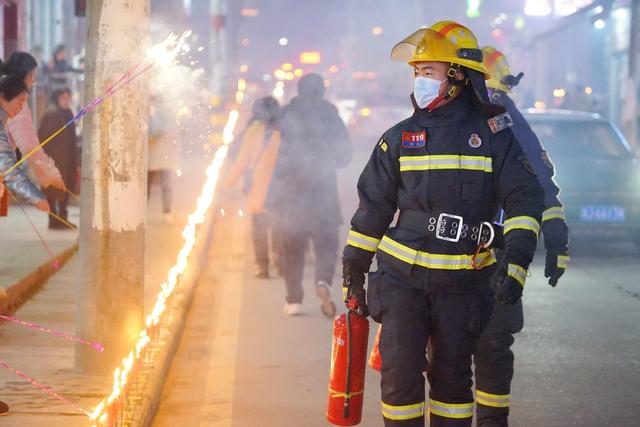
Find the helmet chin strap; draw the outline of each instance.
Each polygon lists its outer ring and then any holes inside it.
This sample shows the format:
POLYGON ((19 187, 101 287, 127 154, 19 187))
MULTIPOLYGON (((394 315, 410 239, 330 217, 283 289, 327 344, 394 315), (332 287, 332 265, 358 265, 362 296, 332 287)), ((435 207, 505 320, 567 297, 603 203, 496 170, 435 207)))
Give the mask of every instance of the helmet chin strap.
POLYGON ((449 69, 447 73, 447 80, 449 87, 444 93, 436 98, 428 105, 425 108, 429 113, 439 107, 445 101, 456 95, 460 87, 467 84, 468 79, 465 78, 461 79, 456 79, 456 75, 458 71, 461 71, 459 65, 451 63, 449 69))

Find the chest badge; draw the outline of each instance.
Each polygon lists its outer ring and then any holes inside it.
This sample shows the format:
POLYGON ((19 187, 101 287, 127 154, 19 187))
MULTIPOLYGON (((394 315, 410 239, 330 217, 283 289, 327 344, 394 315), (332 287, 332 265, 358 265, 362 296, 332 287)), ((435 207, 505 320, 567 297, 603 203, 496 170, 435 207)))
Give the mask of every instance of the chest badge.
POLYGON ((478 148, 482 145, 482 141, 478 134, 474 133, 472 134, 471 134, 469 139, 468 142, 469 146, 473 148, 478 148))
POLYGON ((401 144, 403 148, 420 148, 426 146, 426 130, 421 132, 403 132, 402 135, 402 144, 401 144))

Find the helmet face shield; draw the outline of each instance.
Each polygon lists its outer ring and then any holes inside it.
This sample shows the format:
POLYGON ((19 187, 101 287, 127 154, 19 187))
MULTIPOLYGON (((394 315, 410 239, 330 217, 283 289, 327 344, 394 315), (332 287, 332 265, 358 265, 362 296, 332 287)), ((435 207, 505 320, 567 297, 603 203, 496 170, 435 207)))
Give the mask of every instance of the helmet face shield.
POLYGON ((392 60, 404 61, 413 66, 418 62, 433 61, 460 65, 480 72, 489 77, 488 73, 481 61, 481 53, 478 48, 473 34, 467 28, 457 25, 447 38, 441 31, 437 31, 431 28, 422 28, 413 33, 394 46, 391 53, 392 60), (456 31, 462 33, 457 35, 456 31))
POLYGON ((393 60, 405 61, 412 65, 418 62, 429 61, 452 62, 444 58, 455 59, 457 49, 455 45, 438 33, 428 28, 424 28, 415 32, 400 42, 392 49, 391 56, 393 60))

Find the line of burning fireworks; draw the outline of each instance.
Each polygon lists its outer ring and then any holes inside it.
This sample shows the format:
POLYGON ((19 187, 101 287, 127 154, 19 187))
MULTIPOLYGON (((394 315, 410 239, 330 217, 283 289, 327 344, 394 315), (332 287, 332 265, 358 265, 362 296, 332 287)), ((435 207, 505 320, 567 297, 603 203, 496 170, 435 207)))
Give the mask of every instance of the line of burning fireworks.
MULTIPOLYGON (((188 260, 196 241, 196 227, 204 222, 208 211, 212 205, 221 170, 229 150, 229 145, 234 141, 234 133, 239 117, 239 112, 233 108, 229 114, 227 121, 223 129, 223 145, 218 148, 211 163, 206 171, 207 178, 204 184, 200 195, 197 199, 197 205, 195 211, 189 215, 187 223, 182 232, 184 243, 178 254, 176 262, 169 271, 167 281, 162 284, 151 313, 146 317, 145 328, 140 332, 138 340, 134 347, 114 371, 114 380, 111 394, 97 405, 91 413, 90 417, 93 427, 100 427, 112 425, 122 406, 122 397, 132 373, 137 367, 137 363, 141 360, 154 332, 166 309, 168 300, 174 292, 180 276, 186 269, 188 265, 188 260)), ((238 92, 244 92, 239 82, 238 92)))

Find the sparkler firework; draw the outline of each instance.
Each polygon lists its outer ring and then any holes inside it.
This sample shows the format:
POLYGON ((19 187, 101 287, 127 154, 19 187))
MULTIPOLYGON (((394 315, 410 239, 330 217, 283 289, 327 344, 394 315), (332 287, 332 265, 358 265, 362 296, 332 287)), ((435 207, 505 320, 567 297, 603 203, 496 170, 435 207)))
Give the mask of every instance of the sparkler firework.
POLYGON ((31 329, 36 330, 47 333, 54 336, 60 337, 83 344, 93 347, 96 351, 103 352, 105 347, 101 344, 96 342, 92 342, 66 333, 48 328, 35 323, 23 321, 11 316, 1 315, 0 313, 0 319, 6 320, 31 329))
POLYGON ((146 57, 127 71, 114 83, 105 90, 100 96, 89 102, 83 107, 65 124, 50 136, 29 152, 23 155, 21 159, 1 174, 2 176, 6 175, 28 159, 40 149, 50 142, 66 128, 70 125, 81 120, 83 116, 92 111, 104 102, 107 98, 112 96, 151 68, 155 65, 166 65, 174 63, 178 55, 186 44, 186 39, 193 33, 189 30, 178 36, 172 33, 162 42, 152 47, 146 57))

